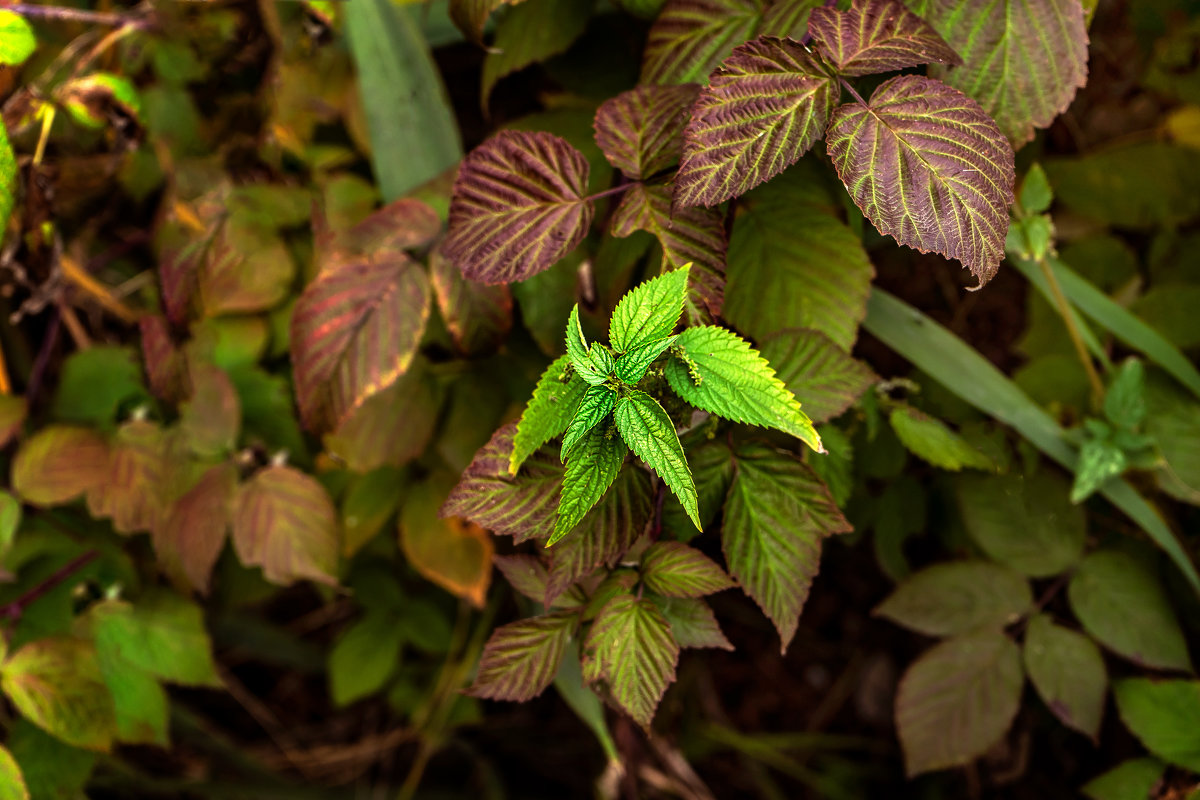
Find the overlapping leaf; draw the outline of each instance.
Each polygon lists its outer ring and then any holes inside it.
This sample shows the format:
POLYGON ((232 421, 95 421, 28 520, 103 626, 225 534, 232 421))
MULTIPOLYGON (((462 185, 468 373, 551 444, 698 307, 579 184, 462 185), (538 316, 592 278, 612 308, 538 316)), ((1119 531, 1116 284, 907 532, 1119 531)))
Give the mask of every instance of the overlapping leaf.
POLYGON ((735 47, 753 34, 762 16, 763 4, 762 0, 668 0, 652 26, 647 38, 639 84, 671 84, 703 81, 711 70, 735 47))
POLYGON ((244 564, 260 566, 266 579, 279 584, 289 584, 300 579, 309 579, 330 584, 335 583, 340 540, 337 513, 324 487, 311 476, 288 466, 270 466, 260 471, 239 488, 234 510, 232 526, 235 549, 244 564))
POLYGON ((776 375, 799 401, 804 412, 815 423, 821 423, 838 416, 853 404, 878 378, 866 364, 853 358, 846 352, 837 346, 822 332, 808 329, 789 329, 762 340, 760 344, 760 353, 775 371, 776 375))
POLYGON ((509 462, 509 473, 514 475, 527 458, 546 442, 564 432, 570 423, 588 386, 571 367, 569 356, 563 355, 550 364, 540 378, 532 396, 517 425, 509 462))
POLYGON ((1018 146, 1033 138, 1035 128, 1046 128, 1056 116, 1066 110, 1078 89, 1086 83, 1088 38, 1080 0, 1040 0, 1034 3, 1023 0, 969 0, 929 0, 923 15, 964 59, 962 66, 933 68, 930 73, 971 96, 994 118, 1008 139, 1018 146))
POLYGON ((473 684, 467 691, 474 696, 497 700, 526 701, 542 693, 554 679, 565 653, 578 625, 578 615, 571 612, 559 612, 522 620, 499 627, 492 634, 485 646, 480 661, 479 671, 473 684))
POLYGON ((585 196, 589 169, 585 157, 562 138, 543 132, 503 131, 480 145, 462 161, 454 187, 449 218, 449 230, 443 248, 445 255, 471 280, 491 284, 523 280, 552 266, 581 241, 591 223, 593 208, 585 196))
POLYGON ((12 463, 11 484, 15 492, 27 502, 41 506, 55 505, 67 502, 98 486, 108 478, 109 445, 99 434, 84 428, 52 425, 46 427, 24 442, 12 463))
POLYGON ((1150 678, 1126 678, 1115 683, 1113 688, 1117 707, 1122 720, 1151 753, 1164 760, 1193 772, 1200 771, 1200 729, 1194 722, 1200 714, 1200 680, 1158 680, 1150 678))
POLYGON ((647 393, 631 389, 619 398, 613 415, 620 434, 631 450, 658 474, 677 497, 696 527, 700 528, 696 490, 687 462, 673 424, 662 406, 647 393))
POLYGON ((696 598, 672 598, 655 596, 652 598, 670 624, 672 636, 681 648, 714 648, 732 651, 734 647, 723 633, 709 605, 703 600, 696 598))
POLYGON ((438 250, 430 255, 431 280, 440 311, 457 349, 465 355, 477 355, 494 351, 504 339, 512 325, 512 297, 507 285, 491 286, 468 280, 438 250))
POLYGON ((1023 648, 1024 664, 1032 683, 1047 706, 1064 724, 1081 732, 1095 740, 1099 736, 1108 684, 1107 674, 1100 650, 1090 638, 1080 633, 1054 624, 1048 615, 1038 615, 1029 621, 1023 648))
POLYGON ((224 546, 232 517, 234 496, 237 485, 237 469, 230 463, 222 463, 211 468, 166 511, 162 521, 153 532, 153 539, 158 560, 167 572, 203 594, 208 592, 212 570, 224 546))
POLYGON ((432 438, 440 409, 439 396, 421 358, 416 360, 415 366, 383 390, 371 395, 333 431, 323 438, 328 454, 344 462, 349 469, 364 473, 385 466, 402 466, 422 453, 432 438))
POLYGON ((691 327, 678 337, 676 345, 686 355, 668 360, 665 372, 672 389, 689 404, 730 420, 780 429, 799 438, 815 450, 822 451, 820 439, 798 401, 778 378, 771 367, 746 341, 727 329, 716 326, 691 327))
POLYGON ((121 533, 145 532, 153 530, 159 523, 163 510, 163 497, 159 484, 163 474, 167 449, 163 431, 156 423, 136 419, 121 426, 110 444, 108 465, 105 480, 91 489, 87 496, 89 512, 94 516, 111 518, 114 529, 121 533))
POLYGON ((415 489, 402 506, 400 521, 400 545, 406 559, 424 577, 455 595, 464 598, 480 609, 484 606, 492 572, 491 565, 494 546, 491 537, 478 524, 455 517, 440 517, 438 508, 450 485, 439 476, 415 489))
POLYGON ((201 608, 178 594, 167 591, 150 591, 138 599, 135 604, 114 600, 101 602, 90 609, 88 622, 99 653, 118 652, 123 661, 168 682, 191 686, 219 686, 220 682, 212 656, 212 646, 205 627, 201 608))
POLYGON ((774 624, 781 636, 781 649, 785 651, 793 636, 812 581, 818 572, 822 539, 830 535, 848 531, 850 527, 832 499, 828 490, 810 469, 793 456, 753 442, 736 451, 736 472, 727 496, 722 537, 726 563, 731 574, 774 624))
POLYGON ((736 48, 713 75, 708 86, 702 89, 684 134, 684 152, 675 182, 674 203, 679 206, 714 205, 743 193, 778 174, 799 159, 824 134, 838 98, 837 82, 804 46, 790 39, 761 37, 736 48))
POLYGON ((617 353, 624 353, 638 346, 662 339, 672 334, 682 313, 685 300, 687 280, 690 267, 685 265, 641 284, 626 294, 618 303, 611 317, 609 333, 610 343, 617 353))
POLYGON ((648 598, 638 599, 629 594, 621 594, 609 601, 600 611, 584 644, 583 676, 591 683, 603 681, 615 702, 639 724, 648 728, 658 704, 670 683, 674 680, 679 646, 672 637, 669 623, 655 604, 648 598))
POLYGON ((694 83, 675 86, 642 86, 622 93, 604 102, 597 110, 594 122, 595 140, 610 163, 630 179, 644 180, 676 164, 681 154, 684 128, 699 89, 694 83))
POLYGON ((590 386, 579 403, 573 418, 564 435, 560 453, 562 459, 565 463, 576 444, 601 423, 612 410, 616 400, 616 391, 607 385, 590 386))
POLYGON ((399 253, 386 260, 348 264, 322 274, 307 287, 296 303, 291 323, 291 343, 297 399, 303 421, 311 430, 333 428, 369 397, 394 381, 408 366, 418 346, 430 309, 429 284, 423 269, 399 253))
POLYGON ((112 698, 101 674, 94 646, 82 640, 65 636, 48 638, 29 643, 9 656, 0 667, 0 687, 23 717, 64 742, 84 749, 108 751, 116 731, 116 720, 112 698))
POLYGON ((636 385, 645 375, 648 369, 654 361, 675 343, 677 336, 672 336, 644 344, 634 348, 617 359, 615 367, 615 375, 621 381, 630 385, 636 385))
POLYGON ((701 552, 680 542, 658 542, 649 546, 642 556, 640 567, 642 577, 647 589, 666 597, 699 597, 731 587, 733 583, 720 567, 701 552))
POLYGON ((976 102, 952 87, 921 76, 898 76, 879 85, 868 104, 849 103, 836 110, 826 136, 828 152, 841 179, 859 208, 880 232, 923 252, 935 252, 960 261, 984 284, 992 278, 1003 256, 1015 175, 1013 150, 995 123, 976 102))
POLYGON ((628 447, 607 424, 591 429, 579 442, 567 462, 554 532, 546 546, 552 545, 571 531, 600 500, 616 478, 624 462, 628 447))
POLYGON ((810 17, 810 30, 822 53, 845 76, 858 76, 903 69, 933 62, 959 65, 963 62, 929 23, 907 9, 900 0, 856 0, 849 10, 842 12, 828 6, 813 10, 810 17))

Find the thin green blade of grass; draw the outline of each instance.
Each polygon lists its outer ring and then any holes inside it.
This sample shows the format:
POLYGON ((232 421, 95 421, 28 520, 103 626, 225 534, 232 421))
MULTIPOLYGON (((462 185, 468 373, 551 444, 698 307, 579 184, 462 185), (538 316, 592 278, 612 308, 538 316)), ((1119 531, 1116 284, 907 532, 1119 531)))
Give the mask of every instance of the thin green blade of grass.
MULTIPOLYGON (((932 319, 885 291, 875 288, 870 296, 864 327, 888 346, 965 401, 1016 430, 1050 458, 1074 473, 1078 454, 1064 439, 1065 432, 1057 422, 993 365, 969 345, 932 319)), ((1144 530, 1178 567, 1196 592, 1200 595, 1200 576, 1179 542, 1155 509, 1127 481, 1116 479, 1106 483, 1099 492, 1144 530)))
MULTIPOLYGON (((1075 322, 1076 328, 1089 352, 1099 361, 1105 370, 1111 369, 1112 365, 1107 353, 1092 329, 1080 316, 1073 304, 1069 309, 1075 322)), ((1018 269, 1034 286, 1051 307, 1056 307, 1054 295, 1044 275, 1039 268, 1037 263, 1020 259, 1010 256, 1008 263, 1016 265, 1018 269)))

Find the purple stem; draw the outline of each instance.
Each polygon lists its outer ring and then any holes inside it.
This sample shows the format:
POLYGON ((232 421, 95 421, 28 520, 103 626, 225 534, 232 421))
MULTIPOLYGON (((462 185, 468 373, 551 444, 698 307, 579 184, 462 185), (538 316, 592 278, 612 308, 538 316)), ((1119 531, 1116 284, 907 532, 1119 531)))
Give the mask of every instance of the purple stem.
POLYGON ((10 603, 0 608, 0 619, 15 621, 19 619, 26 607, 56 587, 99 556, 99 551, 92 550, 84 553, 68 562, 41 582, 10 603))

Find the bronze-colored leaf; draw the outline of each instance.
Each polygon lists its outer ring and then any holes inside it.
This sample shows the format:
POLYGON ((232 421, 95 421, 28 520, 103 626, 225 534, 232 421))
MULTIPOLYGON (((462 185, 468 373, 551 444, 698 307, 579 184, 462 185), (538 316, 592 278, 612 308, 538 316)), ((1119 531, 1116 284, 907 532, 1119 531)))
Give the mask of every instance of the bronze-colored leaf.
POLYGON ((289 466, 270 466, 258 472, 238 489, 233 518, 233 539, 235 548, 243 564, 261 566, 267 581, 286 585, 304 578, 335 585, 340 541, 338 514, 324 487, 313 477, 289 466))

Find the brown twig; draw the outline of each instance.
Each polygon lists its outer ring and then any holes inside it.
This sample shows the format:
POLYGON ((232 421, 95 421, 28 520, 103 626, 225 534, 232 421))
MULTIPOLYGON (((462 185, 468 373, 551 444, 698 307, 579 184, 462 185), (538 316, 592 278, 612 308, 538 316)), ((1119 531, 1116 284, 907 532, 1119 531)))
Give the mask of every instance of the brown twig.
POLYGON ((55 588, 98 557, 100 552, 94 550, 90 550, 71 560, 38 584, 27 591, 15 600, 0 608, 0 619, 14 621, 19 620, 26 608, 38 599, 55 588))
POLYGON ((77 22, 117 27, 129 25, 140 27, 149 27, 149 21, 143 13, 127 14, 112 12, 103 12, 59 6, 16 3, 0 3, 0 8, 17 14, 24 17, 51 20, 77 22))

